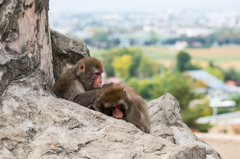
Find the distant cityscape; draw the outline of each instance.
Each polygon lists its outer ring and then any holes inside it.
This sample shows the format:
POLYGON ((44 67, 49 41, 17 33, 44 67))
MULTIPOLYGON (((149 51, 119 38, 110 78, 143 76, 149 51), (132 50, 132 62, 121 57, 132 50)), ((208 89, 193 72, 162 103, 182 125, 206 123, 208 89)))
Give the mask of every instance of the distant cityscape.
MULTIPOLYGON (((162 45, 164 41, 182 36, 193 37, 206 36, 222 29, 236 30, 240 30, 240 12, 233 11, 227 12, 208 12, 203 14, 178 10, 170 10, 166 12, 123 12, 119 13, 107 12, 57 12, 57 11, 49 13, 50 21, 50 26, 51 28, 69 36, 85 41, 87 44, 103 48, 111 46, 119 46, 142 45, 149 45, 153 44, 158 45, 162 45), (96 39, 96 42, 91 41, 92 37, 96 39), (111 41, 111 44, 108 42, 111 41)), ((184 46, 188 44, 180 42, 179 43, 184 46)), ((201 46, 198 42, 194 44, 201 46)))

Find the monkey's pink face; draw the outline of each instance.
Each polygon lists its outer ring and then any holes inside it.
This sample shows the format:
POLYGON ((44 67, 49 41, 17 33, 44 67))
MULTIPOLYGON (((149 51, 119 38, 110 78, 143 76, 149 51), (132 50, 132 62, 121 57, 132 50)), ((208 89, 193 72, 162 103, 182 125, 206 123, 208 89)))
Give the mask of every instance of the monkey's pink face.
POLYGON ((94 82, 94 86, 92 87, 96 88, 100 88, 102 85, 101 72, 97 71, 95 71, 94 76, 94 80, 95 78, 94 82))
POLYGON ((114 118, 118 118, 119 119, 123 117, 123 113, 121 107, 122 107, 120 104, 119 106, 111 107, 112 111, 112 115, 114 118))

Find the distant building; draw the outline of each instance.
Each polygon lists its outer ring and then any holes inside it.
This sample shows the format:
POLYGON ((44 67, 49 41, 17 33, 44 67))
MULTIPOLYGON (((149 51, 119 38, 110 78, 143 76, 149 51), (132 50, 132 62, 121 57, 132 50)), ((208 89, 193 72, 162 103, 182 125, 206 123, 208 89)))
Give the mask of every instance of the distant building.
POLYGON ((175 50, 183 50, 187 48, 188 44, 186 41, 176 41, 175 45, 173 46, 175 50))
POLYGON ((194 80, 201 81, 207 86, 207 91, 210 98, 225 98, 229 97, 229 94, 236 93, 240 93, 240 89, 239 88, 230 86, 226 84, 222 81, 209 73, 207 71, 203 70, 191 70, 193 71, 188 71, 186 72, 188 76, 194 79, 194 80))
POLYGON ((211 133, 215 133, 234 134, 240 135, 240 111, 236 111, 238 112, 234 112, 217 115, 212 116, 202 117, 198 119, 197 118, 197 123, 203 124, 204 123, 209 123, 214 126, 207 132, 211 133))
POLYGON ((192 41, 192 46, 195 47, 202 47, 204 45, 200 42, 194 41, 193 43, 192 41))
POLYGON ((197 120, 198 123, 204 123, 219 124, 239 124, 240 126, 240 111, 235 111, 237 112, 234 112, 222 114, 215 116, 202 117, 197 120))
MULTIPOLYGON (((236 103, 235 102, 231 100, 227 100, 230 96, 232 94, 240 93, 240 87, 230 86, 226 84, 222 81, 217 78, 206 71, 202 70, 191 70, 193 71, 188 71, 186 72, 188 76, 194 79, 194 80, 203 82, 207 87, 205 91, 207 93, 207 97, 208 97, 210 101, 209 105, 213 108, 213 115, 216 115, 217 113, 217 108, 220 107, 232 107, 236 105, 236 103)), ((197 93, 200 91, 196 90, 197 93)))

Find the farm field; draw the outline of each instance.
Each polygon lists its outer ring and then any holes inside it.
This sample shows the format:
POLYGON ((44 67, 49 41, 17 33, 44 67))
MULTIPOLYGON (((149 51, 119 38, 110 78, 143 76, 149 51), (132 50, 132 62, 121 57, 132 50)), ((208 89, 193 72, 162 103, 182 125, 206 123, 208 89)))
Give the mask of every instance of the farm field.
MULTIPOLYGON (((233 68, 240 70, 240 47, 234 47, 225 47, 205 48, 190 48, 185 50, 192 58, 192 63, 203 67, 208 65, 210 61, 213 61, 215 65, 219 66, 224 69, 233 68)), ((167 66, 172 65, 176 64, 175 63, 176 56, 179 51, 174 50, 169 48, 149 47, 141 47, 141 49, 151 61, 152 60, 163 62, 163 64, 167 66)))
MULTIPOLYGON (((233 68, 237 70, 240 70, 240 46, 226 46, 224 47, 202 48, 189 48, 185 50, 191 57, 192 59, 192 63, 198 65, 202 67, 208 66, 210 61, 214 62, 215 65, 219 66, 224 69, 233 68)), ((172 48, 162 47, 150 46, 148 47, 137 47, 150 59, 148 60, 158 61, 160 62, 167 67, 171 67, 175 65, 176 57, 176 56, 179 51, 171 49, 172 48)), ((99 58, 104 50, 100 50, 95 48, 89 48, 90 51, 92 56, 97 57, 99 58)))

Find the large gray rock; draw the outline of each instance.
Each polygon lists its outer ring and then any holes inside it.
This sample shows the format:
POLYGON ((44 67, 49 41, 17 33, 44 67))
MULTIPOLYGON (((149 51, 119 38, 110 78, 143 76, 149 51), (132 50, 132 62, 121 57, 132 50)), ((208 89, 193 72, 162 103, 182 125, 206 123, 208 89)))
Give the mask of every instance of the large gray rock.
POLYGON ((62 72, 62 70, 70 65, 73 65, 77 63, 77 61, 81 59, 82 58, 89 57, 90 55, 89 50, 83 41, 73 39, 69 38, 58 32, 53 30, 51 30, 52 49, 53 51, 53 61, 54 75, 55 79, 59 79, 58 78, 62 72))
MULTIPOLYGON (((122 120, 118 120, 105 115, 85 108, 75 103, 61 99, 57 99, 51 92, 48 87, 54 82, 52 66, 52 58, 51 43, 47 12, 48 10, 48 0, 0 0, 0 39, 0 137, 0 158, 16 158, 20 159, 45 158, 121 158, 148 158, 152 159, 159 158, 185 159, 220 158, 216 152, 210 147, 198 139, 181 120, 180 109, 175 98, 170 95, 166 95, 149 103, 153 135, 143 133, 133 125, 122 120)), ((54 54, 59 52, 60 62, 60 66, 70 63, 74 63, 74 58, 81 58, 89 56, 89 52, 84 43, 75 41, 67 38, 60 34, 52 31, 52 43, 54 54), (69 63, 63 60, 67 56, 69 63)), ((59 75, 60 68, 55 76, 59 75)))
POLYGON ((10 81, 32 72, 37 68, 39 68, 44 71, 45 80, 49 86, 53 84, 54 81, 51 60, 52 61, 50 33, 49 29, 48 20, 48 0, 1 0, 0 3, 0 70, 0 95, 1 95, 10 81))
POLYGON ((176 98, 174 98, 171 94, 167 93, 166 94, 157 99, 153 100, 148 103, 152 132, 153 135, 157 136, 162 137, 173 143, 177 145, 186 146, 190 144, 194 144, 203 146, 206 148, 207 154, 207 158, 210 159, 220 159, 221 157, 220 155, 207 144, 196 137, 188 127, 182 120, 182 118, 180 112, 180 107, 179 103, 176 98))
MULTIPOLYGON (((156 136, 143 133, 133 125, 122 120, 118 120, 100 113, 90 110, 79 105, 62 99, 55 98, 49 91, 40 73, 37 72, 28 76, 18 80, 12 81, 0 99, 0 157, 17 158, 100 158, 108 159, 117 158, 146 158, 153 159, 157 158, 168 159, 190 159, 195 158, 202 159, 206 158, 206 150, 203 146, 190 143, 184 146, 173 143, 161 137, 156 136)), ((173 109, 174 114, 178 113, 177 109, 173 109)))

